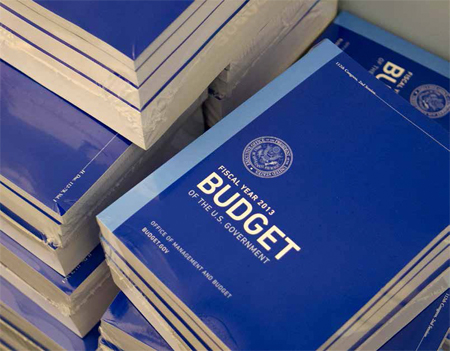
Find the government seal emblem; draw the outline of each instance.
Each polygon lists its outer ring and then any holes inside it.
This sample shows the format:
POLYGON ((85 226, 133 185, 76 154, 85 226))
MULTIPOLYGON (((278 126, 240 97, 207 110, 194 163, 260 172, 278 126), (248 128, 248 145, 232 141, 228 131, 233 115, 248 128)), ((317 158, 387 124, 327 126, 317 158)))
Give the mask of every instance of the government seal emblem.
POLYGON ((290 167, 293 161, 293 153, 288 144, 279 138, 268 136, 264 136, 251 141, 244 149, 242 157, 244 165, 251 174, 263 178, 275 178, 285 173, 290 167))
POLYGON ((440 118, 444 116, 450 112, 450 93, 445 89, 437 85, 431 84, 426 84, 418 87, 413 91, 410 97, 410 103, 420 111, 424 114, 430 118, 440 118))

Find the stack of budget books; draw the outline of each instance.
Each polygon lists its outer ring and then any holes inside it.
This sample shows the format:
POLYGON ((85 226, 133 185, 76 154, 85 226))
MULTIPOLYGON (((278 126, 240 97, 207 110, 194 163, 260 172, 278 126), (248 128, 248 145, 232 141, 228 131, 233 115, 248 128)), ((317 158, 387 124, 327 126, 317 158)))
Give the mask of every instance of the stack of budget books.
MULTIPOLYGON (((447 129, 430 120, 374 77, 330 41, 325 40, 285 72, 109 207, 98 215, 106 256, 115 282, 144 317, 173 349, 243 349, 248 350, 279 349, 381 349, 425 312, 437 319, 446 316, 449 282, 449 212, 450 170, 448 166, 450 149, 447 129)), ((435 324, 426 317, 425 323, 435 324)))
MULTIPOLYGON (((2 43, 2 59, 139 146, 146 149, 153 145, 188 108, 231 61, 236 52, 240 52, 251 43, 259 32, 269 25, 273 17, 283 12, 293 1, 242 0, 128 1, 51 1, 7 0, 0 3, 1 24, 0 39, 2 43)), ((301 0, 307 4, 313 0, 301 0)))
POLYGON ((206 123, 210 127, 232 111, 293 64, 315 40, 336 16, 337 8, 337 0, 306 0, 302 1, 292 0, 286 2, 286 8, 278 14, 274 13, 270 21, 257 35, 254 40, 241 50, 237 52, 227 67, 209 86, 209 95, 204 105, 206 123))
MULTIPOLYGON (((100 327, 99 350, 105 351, 130 350, 171 350, 171 348, 127 298, 124 293, 119 293, 102 318, 100 327)), ((447 290, 384 345, 379 349, 388 351, 399 350, 449 350, 450 331, 448 317, 450 310, 449 298, 450 294, 447 290)))
MULTIPOLYGON (((99 350, 105 351, 134 350, 171 350, 171 348, 127 298, 124 293, 119 293, 102 318, 100 327, 99 350)), ((448 317, 450 313, 450 292, 448 289, 378 350, 392 351, 397 350, 418 350, 422 351, 437 350, 448 351, 450 344, 450 333, 448 317)))
POLYGON ((4 62, 0 62, 2 91, 1 110, 2 119, 0 176, 2 229, 15 240, 61 274, 68 275, 99 243, 98 232, 95 215, 120 195, 142 179, 165 160, 203 132, 198 128, 182 132, 182 138, 177 138, 184 123, 191 128, 191 122, 203 118, 200 109, 205 93, 187 110, 184 115, 152 149, 144 151, 88 115, 46 89, 4 62))
POLYGON ((80 337, 84 336, 97 324, 105 310, 117 294, 118 290, 114 284, 106 264, 102 248, 99 244, 68 276, 62 276, 29 252, 0 230, 0 266, 2 277, 43 310, 80 337))
POLYGON ((171 348, 149 323, 145 319, 127 298, 123 293, 119 293, 114 301, 105 313, 101 320, 100 329, 99 349, 107 351, 112 350, 156 350, 160 351, 165 350, 171 350, 171 348))
POLYGON ((97 349, 98 340, 99 336, 98 327, 94 327, 84 338, 78 336, 47 312, 37 303, 28 297, 1 276, 0 278, 0 323, 2 332, 0 335, 0 349, 13 350, 25 350, 29 351, 46 350, 65 350, 92 351, 97 349))
POLYGON ((400 96, 408 101, 421 112, 450 131, 450 63, 423 50, 384 30, 346 12, 342 12, 316 41, 319 42, 324 39, 329 39, 365 68, 378 79, 384 83, 400 96))
MULTIPOLYGON (((151 148, 145 151, 5 62, 0 61, 0 74, 2 94, 1 105, 0 221, 1 277, 32 302, 36 304, 55 320, 80 338, 86 336, 98 322, 118 291, 112 280, 99 240, 99 229, 94 216, 194 139, 204 132, 204 120, 201 105, 206 97, 205 91, 151 148)), ((5 301, 5 308, 10 308, 10 301, 5 301)))

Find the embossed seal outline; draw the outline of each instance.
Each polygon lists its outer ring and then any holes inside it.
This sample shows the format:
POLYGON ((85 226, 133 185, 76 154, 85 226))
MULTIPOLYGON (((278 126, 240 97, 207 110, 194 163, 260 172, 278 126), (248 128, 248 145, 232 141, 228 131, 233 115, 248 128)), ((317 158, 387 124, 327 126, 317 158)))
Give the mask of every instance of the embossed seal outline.
POLYGON ((435 119, 440 118, 444 116, 450 112, 450 93, 444 88, 440 86, 433 84, 425 84, 418 87, 413 90, 410 96, 410 103, 417 109, 424 114, 430 118, 435 119), (433 92, 442 96, 444 100, 444 106, 441 110, 434 112, 423 109, 421 105, 422 101, 419 102, 420 94, 427 91, 433 92))
POLYGON ((250 173, 258 177, 267 179, 279 177, 287 171, 288 171, 291 166, 293 162, 293 152, 289 145, 283 140, 277 137, 271 136, 261 136, 250 141, 245 147, 242 154, 242 160, 245 167, 250 173), (284 159, 281 166, 275 170, 262 170, 258 168, 253 164, 251 156, 253 150, 258 146, 266 143, 270 143, 275 145, 279 147, 283 150, 284 154, 284 159))

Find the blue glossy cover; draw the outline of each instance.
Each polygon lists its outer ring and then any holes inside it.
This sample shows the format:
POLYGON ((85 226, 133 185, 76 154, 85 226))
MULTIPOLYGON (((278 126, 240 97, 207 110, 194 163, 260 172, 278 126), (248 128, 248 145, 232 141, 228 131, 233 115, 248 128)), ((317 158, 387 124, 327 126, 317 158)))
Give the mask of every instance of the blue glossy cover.
POLYGON ((152 326, 140 313, 121 291, 105 313, 102 318, 102 323, 106 323, 111 325, 127 334, 145 344, 157 350, 171 350, 170 346, 165 341, 152 326))
POLYGON ((69 103, 51 92, 1 60, 0 68, 2 96, 0 114, 1 118, 0 143, 0 172, 3 177, 53 211, 57 214, 64 215, 89 189, 125 151, 132 144, 113 131, 69 103))
MULTIPOLYGON (((45 0, 36 2, 49 10, 81 27, 102 39, 132 59, 136 59, 149 44, 159 36, 170 23, 178 17, 194 0, 190 0, 122 1, 112 1, 108 0, 83 2, 67 0, 61 0, 51 1, 45 0), (147 20, 154 17, 154 21, 147 20), (118 28, 118 33, 113 29, 118 28)), ((36 43, 31 42, 4 24, 0 24, 4 29, 19 37, 39 50, 45 55, 49 56, 95 84, 103 88, 107 92, 141 113, 155 98, 201 51, 240 10, 250 1, 246 0, 242 3, 237 3, 238 7, 225 21, 217 24, 217 28, 192 56, 186 56, 184 61, 180 63, 180 67, 173 75, 169 77, 156 94, 141 102, 141 106, 135 106, 125 99, 117 95, 91 77, 82 73, 74 67, 60 59, 50 54, 36 43)), ((137 85, 126 78, 121 73, 89 56, 87 52, 82 52, 62 38, 58 37, 58 33, 51 33, 23 16, 4 3, 0 3, 0 7, 47 35, 81 54, 125 81, 134 88, 139 88, 143 86, 174 52, 180 49, 189 37, 201 29, 203 25, 207 23, 208 18, 224 4, 226 0, 216 1, 215 7, 195 26, 189 26, 189 31, 185 33, 185 40, 172 51, 160 65, 137 85)), ((206 4, 206 0, 199 0, 198 3, 180 25, 167 39, 173 35, 179 34, 180 28, 206 4)), ((138 66, 134 67, 136 73, 153 54, 149 53, 138 66)))
POLYGON ((48 337, 59 345, 65 350, 90 351, 96 350, 98 345, 98 336, 99 338, 98 326, 95 326, 84 338, 80 338, 52 316, 47 313, 38 305, 28 298, 7 281, 0 276, 0 301, 20 317, 35 327, 48 337))
POLYGON ((408 101, 419 110, 449 131, 450 111, 450 63, 419 48, 373 25, 346 12, 342 12, 317 40, 319 42, 324 39, 331 40, 350 56, 394 91, 408 101))
POLYGON ((67 295, 71 295, 98 267, 105 259, 103 251, 100 244, 69 274, 65 277, 54 270, 38 258, 8 236, 7 234, 0 230, 0 244, 20 259, 43 278, 47 280, 67 295))
POLYGON ((325 41, 265 88, 99 215, 100 219, 129 250, 199 317, 207 316, 223 324, 232 338, 223 341, 233 349, 317 349, 379 291, 449 224, 449 135, 442 127, 424 118, 416 109, 393 93, 329 41, 325 41))
POLYGON ((44 1, 38 0, 37 3, 58 15, 80 27, 110 45, 130 58, 134 60, 178 17, 192 4, 194 0, 163 0, 141 1, 83 1, 61 0, 44 1))
POLYGON ((415 318, 411 322, 378 350, 388 351, 395 350, 418 350, 438 350, 450 327, 450 290, 447 290, 415 318))

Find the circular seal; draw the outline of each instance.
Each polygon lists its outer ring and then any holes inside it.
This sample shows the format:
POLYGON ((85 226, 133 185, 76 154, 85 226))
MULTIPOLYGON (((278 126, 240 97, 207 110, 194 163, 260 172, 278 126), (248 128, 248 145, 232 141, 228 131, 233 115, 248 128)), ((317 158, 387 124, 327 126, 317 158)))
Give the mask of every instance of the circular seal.
POLYGON ((253 139, 244 149, 242 157, 244 165, 250 173, 262 178, 275 178, 285 173, 290 167, 293 161, 293 153, 288 144, 279 138, 268 136, 253 139))
POLYGON ((413 91, 410 97, 410 103, 420 111, 424 114, 430 118, 440 118, 446 115, 450 110, 450 93, 445 89, 437 85, 431 84, 426 84, 418 87, 413 91))

